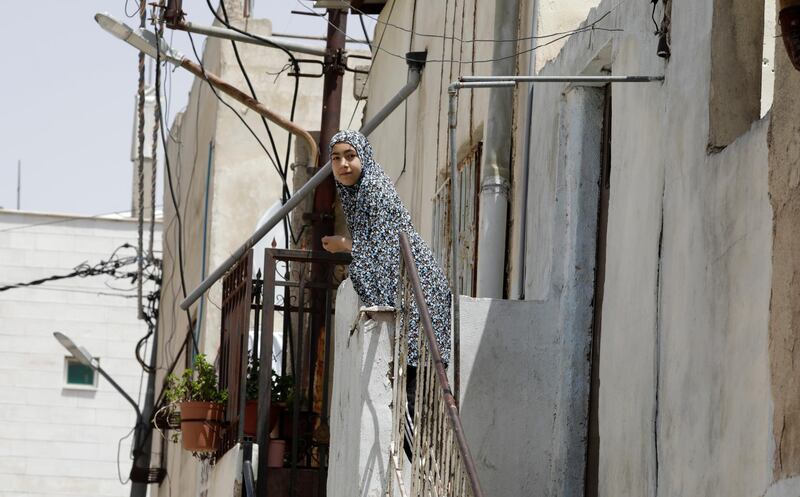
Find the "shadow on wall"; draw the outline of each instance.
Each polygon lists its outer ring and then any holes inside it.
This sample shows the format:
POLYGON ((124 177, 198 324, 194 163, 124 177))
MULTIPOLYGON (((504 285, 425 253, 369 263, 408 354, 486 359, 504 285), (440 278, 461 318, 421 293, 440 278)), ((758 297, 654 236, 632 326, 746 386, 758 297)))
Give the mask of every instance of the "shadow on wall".
POLYGON ((541 302, 461 298, 461 382, 460 405, 462 421, 468 442, 477 466, 482 487, 486 495, 547 495, 550 462, 553 446, 557 398, 559 343, 557 337, 546 337, 540 330, 550 329, 557 318, 552 306, 541 302))

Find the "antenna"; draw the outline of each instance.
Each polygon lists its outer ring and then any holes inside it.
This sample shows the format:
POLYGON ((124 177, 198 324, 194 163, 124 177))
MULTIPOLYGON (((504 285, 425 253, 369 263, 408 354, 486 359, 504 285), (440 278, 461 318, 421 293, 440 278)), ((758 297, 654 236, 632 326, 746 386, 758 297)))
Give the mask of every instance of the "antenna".
POLYGON ((18 160, 17 177, 17 197, 16 210, 20 210, 21 185, 21 160, 18 160))

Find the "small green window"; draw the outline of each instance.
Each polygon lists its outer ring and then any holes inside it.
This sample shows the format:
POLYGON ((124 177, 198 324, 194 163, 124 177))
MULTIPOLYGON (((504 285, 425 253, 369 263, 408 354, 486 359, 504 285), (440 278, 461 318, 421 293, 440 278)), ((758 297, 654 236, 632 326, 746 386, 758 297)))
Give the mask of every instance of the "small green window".
POLYGON ((90 367, 82 364, 73 358, 66 358, 66 384, 69 386, 73 385, 78 386, 93 387, 97 387, 95 371, 90 367))

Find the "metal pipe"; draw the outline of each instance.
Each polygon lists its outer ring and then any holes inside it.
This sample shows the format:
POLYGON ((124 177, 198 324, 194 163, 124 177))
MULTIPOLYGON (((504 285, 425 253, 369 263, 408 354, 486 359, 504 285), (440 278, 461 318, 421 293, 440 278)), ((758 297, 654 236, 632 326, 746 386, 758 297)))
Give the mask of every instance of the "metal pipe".
POLYGON ((483 497, 482 490, 478 479, 477 470, 466 440, 454 395, 448 381, 443 362, 438 346, 434 332, 431 318, 422 289, 420 280, 408 238, 405 233, 400 233, 400 240, 401 251, 419 313, 421 323, 438 380, 441 386, 442 393, 448 416, 473 493, 473 497, 483 497))
MULTIPOLYGON (((148 375, 144 403, 142 408, 141 423, 138 423, 135 430, 132 453, 134 460, 133 467, 144 468, 150 469, 151 456, 152 434, 151 419, 153 414, 153 410, 155 395, 155 386, 157 370, 153 369, 148 375)), ((157 365, 158 340, 159 335, 157 326, 154 326, 150 360, 151 365, 157 365)), ((131 497, 146 497, 147 484, 142 482, 131 482, 131 497)))
MULTIPOLYGON (((518 235, 516 260, 512 264, 509 298, 523 300, 525 293, 525 285, 527 234, 527 202, 529 191, 529 164, 531 151, 530 142, 533 109, 534 85, 529 85, 526 104, 525 125, 523 139, 522 166, 522 193, 517 204, 517 210, 514 217, 518 226, 518 235)), ((532 15, 531 34, 536 40, 539 33, 539 2, 534 2, 532 15)), ((529 55, 529 64, 528 71, 534 75, 537 71, 538 50, 530 50, 529 55)))
MULTIPOLYGON (((514 91, 508 88, 496 87, 489 91, 489 109, 486 119, 483 150, 480 169, 479 214, 477 234, 477 261, 475 288, 477 297, 502 298, 505 278, 505 262, 508 208, 511 171, 512 139, 512 120, 514 112, 514 91)), ((519 19, 519 2, 515 0, 495 0, 494 39, 515 39, 518 34, 518 23, 507 21, 519 19)), ((493 48, 492 74, 497 75, 514 73, 517 60, 514 55, 517 49, 517 43, 496 43, 493 48)))
POLYGON ((450 217, 451 239, 451 293, 453 312, 451 337, 453 344, 453 356, 454 380, 456 391, 456 399, 460 394, 460 285, 458 277, 458 235, 460 227, 458 222, 459 218, 456 214, 460 211, 460 203, 458 197, 459 190, 456 183, 457 165, 456 140, 457 118, 457 105, 458 89, 451 84, 448 90, 449 99, 448 116, 448 130, 450 165, 450 188, 451 200, 450 217))
POLYGON ((482 88, 514 87, 517 83, 513 81, 507 80, 494 80, 490 81, 470 82, 462 82, 458 81, 451 83, 450 88, 459 89, 482 88))
POLYGON ((613 76, 609 75, 573 76, 549 76, 535 75, 533 76, 465 76, 459 77, 458 81, 464 83, 487 82, 564 82, 587 83, 612 83, 617 82, 622 83, 629 82, 633 83, 663 81, 665 76, 613 76))
POLYGON ((270 43, 251 37, 230 29, 211 26, 207 26, 197 25, 190 22, 184 22, 170 27, 175 29, 203 35, 226 39, 234 41, 264 46, 273 48, 277 45, 289 51, 307 54, 321 57, 325 57, 325 50, 281 41, 274 40, 268 36, 260 37, 272 43, 270 43))
POLYGON ((277 125, 304 140, 308 145, 311 152, 309 161, 309 165, 316 166, 318 151, 317 145, 310 133, 295 123, 270 110, 261 103, 232 85, 223 80, 216 75, 209 72, 199 65, 185 58, 180 61, 180 66, 187 70, 198 77, 205 80, 214 87, 246 106, 277 125))
MULTIPOLYGON (((272 32, 271 37, 285 38, 298 39, 311 40, 326 41, 328 37, 322 36, 302 35, 286 33, 272 32)), ((355 39, 348 37, 345 41, 352 44, 369 44, 366 40, 355 39)))
POLYGON ((92 366, 92 368, 99 372, 112 386, 116 390, 129 402, 134 409, 136 413, 137 419, 137 424, 142 422, 142 413, 137 403, 132 398, 112 377, 95 362, 92 366))
MULTIPOLYGON (((237 249, 207 277, 180 303, 180 307, 185 310, 202 295, 233 266, 244 253, 249 250, 289 213, 331 173, 332 169, 329 161, 321 168, 263 225, 243 244, 237 249)), ((409 61, 409 77, 405 86, 371 119, 360 130, 364 135, 368 135, 419 86, 421 78, 421 72, 425 61, 409 61)))

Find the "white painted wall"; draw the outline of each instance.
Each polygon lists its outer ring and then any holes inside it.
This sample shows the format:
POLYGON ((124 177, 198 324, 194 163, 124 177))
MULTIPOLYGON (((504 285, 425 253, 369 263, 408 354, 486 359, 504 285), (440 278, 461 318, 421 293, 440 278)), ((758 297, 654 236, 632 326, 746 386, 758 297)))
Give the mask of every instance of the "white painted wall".
MULTIPOLYGON (((119 496, 129 495, 130 486, 119 483, 118 470, 125 481, 131 466, 129 455, 131 437, 121 441, 118 454, 118 443, 135 425, 135 413, 129 403, 101 377, 96 390, 65 388, 64 359, 69 354, 53 337, 53 331, 61 331, 98 358, 106 371, 135 399, 141 399, 146 379, 134 357, 134 349, 138 340, 147 333, 146 325, 137 319, 135 288, 128 280, 113 280, 106 276, 64 280, 0 292, 0 496, 56 496, 60 495, 119 496)), ((0 210, 0 286, 68 273, 83 262, 94 264, 109 257, 114 250, 125 242, 136 246, 137 224, 130 219, 108 219, 0 210)), ((160 250, 160 223, 156 228, 155 250, 160 250)), ((134 249, 123 249, 119 255, 135 255, 134 249)))
POLYGON ((327 495, 331 497, 378 497, 384 495, 387 482, 393 477, 388 462, 392 425, 392 411, 393 339, 395 323, 394 309, 360 313, 358 298, 349 279, 342 283, 337 291, 334 342, 334 361, 330 423, 331 434, 327 489, 327 495))

